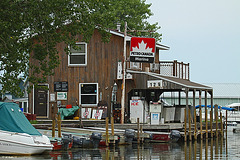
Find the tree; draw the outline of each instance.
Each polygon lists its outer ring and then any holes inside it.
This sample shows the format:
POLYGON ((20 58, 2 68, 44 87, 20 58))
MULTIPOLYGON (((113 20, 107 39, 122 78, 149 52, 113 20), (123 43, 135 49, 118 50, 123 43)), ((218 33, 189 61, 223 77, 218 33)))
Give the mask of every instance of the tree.
MULTIPOLYGON (((108 42, 110 34, 109 35, 108 29, 115 28, 117 23, 121 23, 123 27, 126 20, 130 29, 143 30, 156 30, 160 28, 157 24, 150 24, 146 21, 152 14, 149 8, 151 4, 145 4, 145 0, 59 0, 3 0, 0 5, 0 54, 0 70, 2 71, 2 75, 0 78, 0 83, 3 84, 3 92, 8 91, 15 95, 20 95, 21 91, 18 85, 21 80, 28 78, 29 81, 34 84, 46 82, 46 77, 54 74, 53 69, 57 67, 60 62, 59 61, 57 51, 55 47, 57 43, 63 42, 67 44, 74 44, 76 34, 82 34, 86 43, 90 39, 95 28, 97 27, 102 35, 103 41, 108 42), (29 57, 34 59, 41 65, 29 64, 29 57), (28 71, 31 67, 32 72, 30 77, 28 71), (41 74, 41 76, 35 76, 41 74)), ((144 33, 144 36, 151 36, 161 40, 161 35, 156 32, 154 33, 144 33)), ((134 33, 137 35, 142 35, 142 33, 134 33)))

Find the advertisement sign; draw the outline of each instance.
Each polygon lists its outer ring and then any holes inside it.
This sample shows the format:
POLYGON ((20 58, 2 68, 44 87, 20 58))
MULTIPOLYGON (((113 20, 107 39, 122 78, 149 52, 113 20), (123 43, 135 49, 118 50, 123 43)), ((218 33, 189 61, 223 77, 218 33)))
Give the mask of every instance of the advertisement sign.
POLYGON ((131 38, 130 53, 130 61, 133 62, 138 62, 153 63, 154 61, 155 54, 156 42, 154 38, 147 38, 137 37, 133 37, 131 38))

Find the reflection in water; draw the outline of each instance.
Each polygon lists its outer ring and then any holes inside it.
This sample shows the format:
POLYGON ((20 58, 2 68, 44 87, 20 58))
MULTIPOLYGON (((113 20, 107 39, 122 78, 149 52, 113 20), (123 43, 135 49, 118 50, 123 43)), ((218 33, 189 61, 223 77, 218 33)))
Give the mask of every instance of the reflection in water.
POLYGON ((209 159, 240 159, 239 145, 240 133, 227 132, 228 139, 221 137, 218 139, 212 139, 188 142, 178 143, 168 143, 164 144, 158 143, 139 145, 134 144, 132 145, 126 145, 106 148, 88 149, 83 149, 79 148, 73 149, 69 151, 54 151, 41 155, 31 156, 27 157, 23 156, 0 156, 0 159, 34 159, 32 160, 41 159, 50 159, 54 160, 65 159, 86 159, 115 160, 146 159, 150 159, 155 160, 159 159, 164 160, 176 160, 209 159))

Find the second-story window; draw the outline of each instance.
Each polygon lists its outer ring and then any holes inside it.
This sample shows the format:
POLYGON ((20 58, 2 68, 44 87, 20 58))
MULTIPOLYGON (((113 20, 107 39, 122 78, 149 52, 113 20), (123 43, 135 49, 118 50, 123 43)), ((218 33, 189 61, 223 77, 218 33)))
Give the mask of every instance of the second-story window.
POLYGON ((68 56, 68 65, 71 66, 86 66, 87 64, 87 43, 83 42, 77 42, 74 46, 70 46, 70 54, 68 56))

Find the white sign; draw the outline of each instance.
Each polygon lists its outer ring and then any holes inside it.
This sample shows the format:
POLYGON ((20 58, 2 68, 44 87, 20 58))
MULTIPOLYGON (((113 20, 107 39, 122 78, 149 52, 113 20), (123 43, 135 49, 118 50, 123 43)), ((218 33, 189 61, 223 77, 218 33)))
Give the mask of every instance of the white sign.
POLYGON ((148 81, 147 82, 147 87, 150 88, 163 88, 163 84, 162 80, 150 80, 148 81))
POLYGON ((67 92, 57 92, 57 100, 67 100, 67 92))
POLYGON ((55 98, 55 93, 50 93, 50 102, 55 102, 56 101, 55 98))
MULTIPOLYGON (((118 62, 118 66, 117 75, 117 79, 123 79, 122 65, 122 62, 118 62)), ((132 75, 130 73, 126 73, 125 78, 128 79, 132 79, 132 75)))

